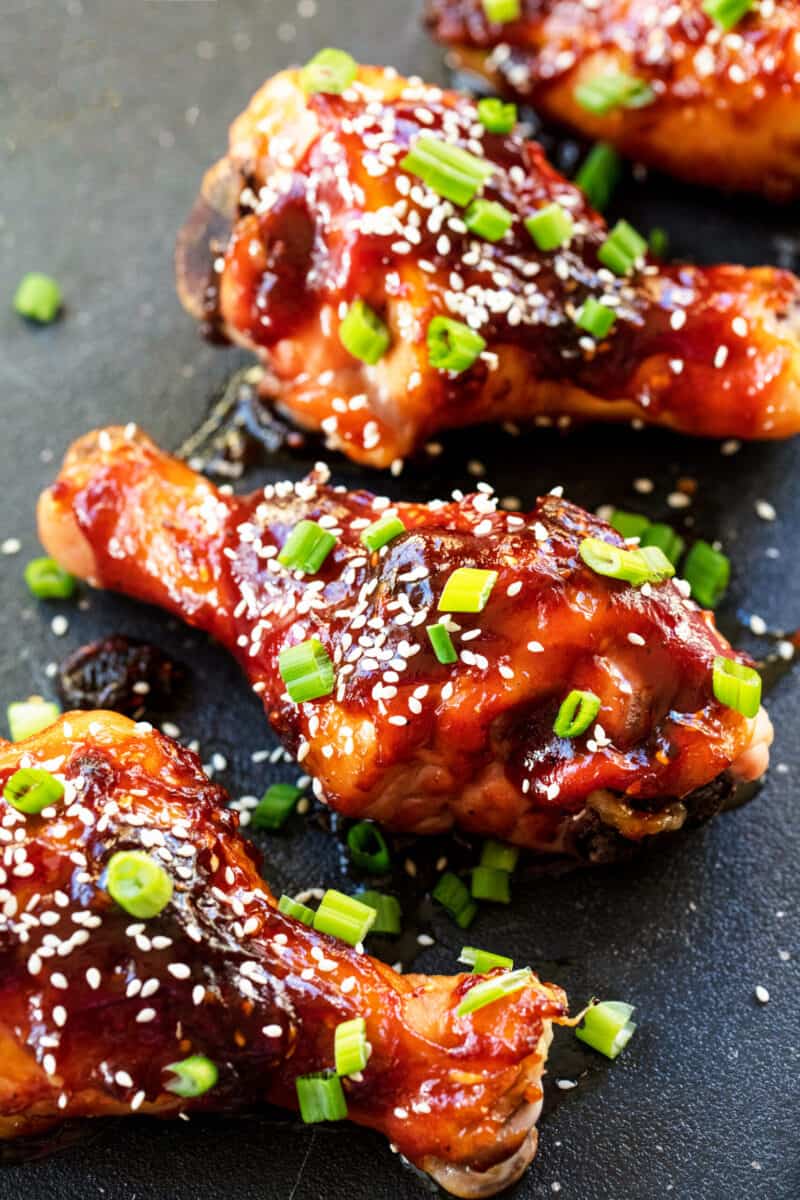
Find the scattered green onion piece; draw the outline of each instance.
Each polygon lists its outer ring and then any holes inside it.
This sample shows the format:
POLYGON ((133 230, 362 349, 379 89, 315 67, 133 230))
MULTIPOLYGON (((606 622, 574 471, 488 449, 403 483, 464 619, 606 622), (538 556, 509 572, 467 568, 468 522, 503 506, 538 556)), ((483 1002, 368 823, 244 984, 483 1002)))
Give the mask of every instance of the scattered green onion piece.
POLYGON ((672 527, 665 523, 655 522, 650 524, 641 536, 640 547, 658 547, 675 567, 679 561, 685 546, 684 540, 672 527))
POLYGON ((516 123, 517 119, 517 109, 514 103, 507 103, 496 97, 487 97, 479 100, 477 107, 479 121, 490 133, 503 134, 510 132, 516 123))
POLYGON ((300 75, 300 83, 306 94, 322 93, 327 94, 340 94, 346 90, 356 77, 358 65, 351 55, 344 51, 333 48, 327 48, 318 52, 302 69, 300 75))
POLYGON ((588 201, 594 208, 601 212, 605 210, 618 183, 622 172, 622 160, 610 143, 600 142, 594 145, 584 161, 575 179, 577 186, 582 190, 588 201))
POLYGON ((339 327, 339 337, 342 344, 352 356, 370 365, 374 365, 384 356, 390 345, 390 334, 386 323, 363 300, 357 299, 350 306, 339 327))
POLYGON ((702 7, 704 12, 711 18, 714 23, 726 32, 731 31, 754 6, 754 0, 704 0, 702 7))
POLYGON ((637 587, 647 582, 659 582, 673 576, 675 572, 674 567, 667 557, 655 546, 633 550, 628 550, 610 544, 598 538, 590 537, 585 539, 580 543, 579 550, 580 556, 589 568, 601 575, 630 583, 637 587))
POLYGON ((448 665, 458 661, 458 655, 453 644, 449 631, 443 624, 439 623, 426 628, 435 656, 441 664, 448 665))
POLYGON ((596 339, 602 339, 608 334, 616 322, 617 316, 615 311, 611 308, 592 297, 588 297, 577 313, 575 319, 576 325, 587 332, 596 339))
POLYGON ((531 968, 522 968, 477 983, 466 994, 456 1010, 456 1015, 461 1017, 481 1009, 524 988, 532 979, 531 968))
POLYGON ((333 889, 327 889, 314 917, 314 929, 338 938, 353 946, 361 942, 375 922, 375 910, 359 900, 333 889))
POLYGON ((576 1037, 610 1059, 615 1059, 630 1040, 637 1026, 630 1019, 635 1007, 622 1002, 606 1001, 591 1006, 585 1014, 583 1024, 575 1030, 576 1037))
POLYGON ((279 656, 279 670, 290 697, 297 704, 329 695, 334 690, 335 676, 332 662, 325 648, 315 637, 302 643, 282 649, 279 656))
POLYGON ((312 520, 303 520, 295 524, 276 559, 289 570, 297 570, 306 574, 314 574, 319 570, 336 542, 336 537, 312 520))
POLYGON ((484 842, 482 849, 480 861, 481 866, 498 869, 509 873, 513 872, 517 864, 520 852, 518 847, 490 839, 484 842))
POLYGON ((302 789, 287 783, 275 783, 268 788, 251 814, 251 823, 254 828, 273 831, 282 828, 289 816, 294 810, 298 800, 302 793, 302 789))
POLYGON ((611 72, 578 84, 574 93, 576 101, 584 108, 595 115, 603 116, 617 108, 640 108, 651 104, 655 98, 655 93, 647 82, 639 78, 620 72, 611 72))
POLYGON ((195 1098, 204 1094, 214 1087, 218 1080, 218 1070, 214 1062, 202 1055, 192 1055, 183 1060, 168 1064, 164 1069, 173 1073, 175 1078, 165 1084, 165 1090, 183 1098, 195 1098))
POLYGON ((370 933, 380 935, 398 935, 401 931, 402 910, 399 903, 394 896, 370 890, 359 893, 358 898, 362 903, 375 910, 376 914, 370 933))
POLYGON ((648 239, 649 248, 652 255, 657 258, 664 259, 667 257, 669 250, 669 236, 666 230, 661 227, 654 227, 650 232, 648 239))
POLYGON ((482 0, 483 8, 488 20, 494 23, 505 23, 517 20, 521 17, 521 0, 482 0))
POLYGON ((573 689, 561 704, 554 724, 553 729, 557 736, 563 738, 572 738, 580 736, 589 728, 599 713, 601 706, 601 699, 592 692, 573 689))
POLYGON ((469 231, 486 240, 494 243, 502 239, 512 226, 514 217, 510 211, 497 202, 479 198, 471 202, 464 215, 464 221, 469 231))
POLYGON ((441 904, 456 923, 462 928, 468 928, 477 912, 477 907, 472 900, 468 889, 463 881, 451 872, 445 872, 437 882, 431 894, 434 900, 441 904))
POLYGON ((350 1076, 363 1070, 367 1064, 370 1050, 366 1035, 366 1024, 364 1018, 354 1018, 336 1026, 334 1040, 335 1069, 338 1076, 350 1076))
POLYGON ((284 893, 279 899, 278 908, 280 912, 310 927, 313 927, 314 917, 314 910, 299 902, 284 893))
POLYGON ((598 260, 611 271, 620 276, 628 274, 634 267, 637 259, 641 258, 647 250, 647 241, 626 221, 620 220, 615 225, 598 251, 598 260))
POLYGON ((486 346, 486 340, 464 323, 444 316, 437 316, 432 319, 428 327, 426 337, 430 364, 439 369, 461 373, 473 365, 486 346))
POLYGON ((363 870, 373 873, 383 873, 389 870, 391 863, 388 846, 380 830, 373 822, 361 821, 351 827, 347 835, 347 843, 351 859, 356 866, 363 870))
POLYGON ((476 568, 460 567, 451 573, 446 582, 437 606, 439 611, 477 613, 483 611, 496 583, 498 575, 496 571, 476 568))
POLYGON ((361 543, 372 552, 376 552, 406 531, 404 523, 397 517, 384 517, 369 526, 361 533, 361 543))
POLYGON ((400 163, 401 168, 420 178, 437 194, 462 207, 467 206, 493 172, 493 167, 489 162, 433 135, 422 134, 400 163))
POLYGON ((715 549, 708 543, 702 540, 697 540, 688 552, 683 569, 683 575, 690 585, 692 597, 704 608, 714 608, 719 602, 727 589, 730 578, 730 561, 728 557, 715 549))
POLYGON ((48 557, 40 557, 30 561, 26 566, 24 572, 24 579, 31 593, 39 599, 68 599, 73 595, 76 585, 75 577, 61 568, 56 561, 48 557))
POLYGON ((758 713, 761 701, 762 685, 761 677, 755 669, 723 656, 716 656, 713 665, 713 690, 715 698, 722 704, 749 718, 755 717, 758 713))
POLYGON ((513 969, 513 959, 474 947, 463 947, 459 956, 458 961, 472 967, 473 974, 486 974, 495 969, 500 968, 509 970, 513 969))
POLYGON ((331 1071, 322 1071, 296 1078, 296 1089, 301 1118, 308 1125, 325 1121, 337 1121, 347 1118, 347 1104, 340 1080, 337 1074, 331 1071))
POLYGON ((650 524, 649 519, 644 515, 617 509, 612 512, 609 523, 624 539, 640 538, 650 524))
POLYGON ((40 697, 32 697, 27 700, 10 703, 7 708, 7 718, 12 742, 24 741, 52 725, 59 717, 61 710, 57 703, 46 701, 40 697))
POLYGON ((37 815, 47 808, 59 802, 64 794, 64 785, 46 770, 39 768, 20 768, 8 779, 3 790, 3 798, 16 810, 27 815, 37 815))
POLYGON ((56 280, 42 273, 34 272, 25 275, 20 282, 15 293, 13 304, 15 311, 22 317, 43 324, 51 323, 57 316, 62 304, 62 296, 60 287, 56 280))
POLYGON ((126 912, 139 919, 148 919, 159 915, 169 903, 173 893, 173 882, 169 875, 154 858, 142 851, 119 851, 113 855, 108 863, 106 889, 113 900, 126 912))
POLYGON ((471 894, 474 899, 506 904, 510 903, 510 877, 507 871, 485 866, 478 866, 472 869, 471 894))
POLYGON ((525 219, 525 227, 538 248, 543 251, 550 251, 564 246, 571 239, 574 228, 574 222, 569 212, 556 202, 547 205, 525 219))

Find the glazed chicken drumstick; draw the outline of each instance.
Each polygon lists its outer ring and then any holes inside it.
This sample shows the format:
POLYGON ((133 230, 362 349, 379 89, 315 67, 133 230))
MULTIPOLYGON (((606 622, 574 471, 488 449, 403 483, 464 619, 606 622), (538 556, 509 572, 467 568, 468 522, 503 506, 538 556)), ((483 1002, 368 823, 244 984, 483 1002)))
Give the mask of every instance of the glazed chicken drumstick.
POLYGON ((110 712, 68 713, 52 727, 21 744, 0 743, 0 1077, 0 1139, 27 1134, 64 1118, 140 1113, 171 1118, 184 1111, 227 1111, 262 1102, 297 1108, 296 1079, 333 1068, 336 1027, 363 1017, 371 1052, 362 1070, 341 1080, 350 1119, 383 1132, 401 1153, 458 1196, 488 1196, 519 1177, 535 1151, 542 1076, 553 1023, 567 1014, 563 991, 526 974, 518 990, 459 1016, 459 1005, 487 977, 402 975, 351 946, 282 913, 259 874, 257 852, 241 838, 224 792, 206 779, 197 756, 149 728, 110 712), (118 890, 123 863, 136 865, 127 890, 118 890))
POLYGON ((526 516, 498 511, 490 490, 449 503, 389 505, 389 500, 329 487, 322 466, 305 482, 276 484, 245 498, 225 495, 130 426, 89 434, 70 449, 59 478, 39 501, 39 536, 61 565, 96 584, 160 605, 214 636, 237 656, 282 740, 312 776, 317 796, 347 816, 369 816, 401 832, 436 833, 455 825, 541 851, 591 860, 608 859, 653 835, 674 830, 720 806, 733 778, 755 779, 766 769, 772 727, 762 709, 726 707, 716 698, 715 659, 739 660, 713 623, 660 568, 641 574, 641 560, 606 523, 551 494, 526 516), (585 692, 581 730, 565 718, 585 692), (601 573, 608 554, 619 557, 618 579, 601 573))
POLYGON ((559 176, 513 122, 464 96, 383 70, 352 65, 343 94, 315 92, 314 61, 305 69, 284 72, 264 85, 232 127, 229 154, 210 170, 177 247, 177 287, 187 309, 229 339, 255 351, 267 369, 262 389, 303 427, 324 432, 330 445, 362 463, 384 468, 423 445, 439 430, 482 422, 564 419, 639 420, 692 434, 747 438, 782 438, 800 430, 800 281, 788 272, 770 268, 661 266, 647 258, 645 241, 628 225, 609 231, 575 186, 559 176))
POLYGON ((436 39, 448 46, 452 65, 483 75, 498 89, 531 102, 542 113, 589 136, 607 139, 630 157, 691 181, 718 187, 759 192, 781 202, 800 195, 800 92, 800 16, 796 0, 782 0, 736 5, 700 0, 519 0, 517 18, 490 21, 483 0, 427 0, 427 22, 436 39), (720 9, 721 23, 707 10, 720 9))

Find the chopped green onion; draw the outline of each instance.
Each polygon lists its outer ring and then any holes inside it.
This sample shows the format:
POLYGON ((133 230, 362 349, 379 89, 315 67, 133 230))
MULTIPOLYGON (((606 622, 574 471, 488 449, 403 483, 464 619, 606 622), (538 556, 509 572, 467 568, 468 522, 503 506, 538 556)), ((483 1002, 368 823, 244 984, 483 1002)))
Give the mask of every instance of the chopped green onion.
POLYGON ((279 656, 279 670, 290 697, 297 704, 329 695, 334 690, 335 676, 332 662, 325 648, 315 637, 307 641, 281 650, 279 656))
POLYGON ((464 221, 469 231, 491 242, 496 242, 503 238, 513 224, 514 216, 508 209, 496 202, 478 198, 471 203, 464 214, 464 221))
POLYGON ((394 896, 370 890, 359 893, 358 899, 364 904, 375 910, 376 916, 370 931, 371 934, 395 935, 401 932, 401 925, 402 911, 399 903, 394 896))
POLYGON ((608 205, 622 173, 622 161, 613 147, 604 141, 595 144, 584 161, 575 179, 576 184, 583 192, 591 206, 602 212, 608 205))
POLYGON ((704 0, 702 7, 704 12, 711 18, 713 22, 726 32, 731 31, 754 6, 754 0, 704 0))
POLYGON ((347 835, 347 843, 351 859, 360 869, 374 873, 382 873, 389 870, 391 863, 388 847, 381 831, 373 822, 361 821, 351 827, 347 835))
POLYGON ((460 1017, 479 1010, 524 988, 532 979, 531 968, 523 968, 479 982, 469 990, 460 1003, 455 1014, 460 1017))
POLYGON ((347 1105, 339 1076, 331 1071, 322 1071, 296 1078, 296 1089, 301 1118, 306 1124, 342 1120, 347 1117, 347 1105))
POLYGON ((400 163, 401 168, 420 178, 437 194, 462 207, 466 207, 493 172, 494 168, 487 160, 478 157, 459 147, 430 134, 422 134, 400 163))
POLYGON ((336 543, 337 538, 316 522, 309 520, 302 520, 294 526, 277 557, 278 561, 288 569, 297 570, 306 574, 313 574, 318 571, 336 543))
POLYGON ((762 684, 761 677, 755 669, 723 656, 716 656, 713 665, 713 692, 716 699, 722 704, 738 712, 749 719, 757 715, 761 704, 762 684))
POLYGON ((302 69, 300 75, 301 88, 308 94, 322 93, 327 94, 340 94, 346 90, 356 77, 358 65, 351 55, 344 51, 333 48, 327 48, 318 52, 302 69))
POLYGON ((628 550, 613 545, 595 537, 584 538, 579 547, 579 554, 588 567, 600 575, 630 583, 637 587, 647 582, 660 582, 673 576, 675 571, 674 567, 667 557, 655 546, 633 550, 628 550))
POLYGON ((521 16, 521 0, 482 0, 484 11, 489 21, 495 23, 504 23, 518 20, 521 16))
POLYGON ((480 866, 495 868, 509 873, 513 872, 517 864, 520 852, 518 847, 490 839, 484 842, 481 853, 480 866))
POLYGON ((685 544, 683 538, 668 524, 656 522, 650 524, 641 536, 640 547, 658 547, 675 567, 683 552, 685 544))
POLYGON ((453 644, 449 631, 443 624, 439 623, 426 628, 435 656, 441 664, 448 665, 458 661, 458 655, 453 644))
POLYGON ((27 815, 37 815, 47 808, 59 802, 62 798, 65 790, 63 784, 46 770, 31 767, 18 769, 7 781, 3 790, 3 798, 16 810, 27 815))
POLYGON ((575 316, 575 324, 596 339, 602 339, 608 334, 616 322, 617 314, 613 309, 592 297, 588 297, 575 316))
POLYGON ((690 585, 692 597, 704 608, 714 608, 719 602, 727 589, 730 578, 730 561, 728 557, 715 549, 705 541, 697 540, 688 552, 683 569, 683 575, 690 585))
POLYGON ((634 268, 636 261, 646 253, 648 242, 627 222, 621 219, 615 225, 598 251, 598 260, 615 274, 622 276, 627 274, 634 268))
POLYGON ((630 1019, 635 1007, 622 1002, 606 1001, 591 1006, 585 1014, 582 1026, 575 1030, 576 1037, 594 1049, 614 1060, 630 1040, 637 1026, 630 1019))
POLYGON ((649 519, 644 515, 617 509, 614 509, 608 522, 624 539, 640 538, 650 524, 649 519))
POLYGON ((483 611, 489 599, 498 577, 497 571, 476 568, 460 567, 451 573, 446 582, 437 606, 439 611, 475 613, 483 611))
POLYGON ((509 970, 513 969, 513 959, 474 947, 463 947, 459 956, 458 961, 472 967, 473 973, 478 974, 486 974, 497 968, 501 968, 509 970))
POLYGON ((441 876, 431 894, 434 900, 443 906, 454 921, 462 928, 468 927, 477 912, 477 907, 471 899, 469 891, 463 881, 451 872, 447 872, 441 876))
POLYGON ((553 729, 557 736, 563 738, 573 738, 581 735, 588 729, 599 713, 601 706, 601 699, 592 692, 573 689, 561 704, 554 724, 553 729))
POLYGON ((278 903, 278 908, 280 912, 310 927, 313 927, 314 917, 314 910, 295 900, 286 894, 282 894, 278 903))
POLYGON ((375 922, 375 909, 352 897, 333 889, 327 889, 314 917, 314 929, 338 938, 354 946, 361 942, 375 922))
POLYGON ((490 133, 503 134, 510 132, 516 123, 517 119, 517 109, 514 103, 507 103, 496 97, 487 97, 479 100, 477 107, 479 121, 490 133))
POLYGON ((62 300, 61 290, 56 280, 42 273, 33 272, 24 275, 17 288, 13 303, 15 311, 21 316, 42 324, 52 323, 61 308, 62 300))
POLYGON ((473 365, 486 346, 486 340, 464 323, 444 316, 437 316, 432 319, 428 327, 426 337, 430 364, 439 369, 461 373, 473 365))
POLYGON ((370 1048, 366 1035, 366 1024, 364 1018, 354 1018, 336 1026, 334 1041, 335 1069, 338 1076, 350 1076, 363 1070, 369 1058, 370 1048))
POLYGON ((370 365, 375 365, 384 355, 390 346, 390 334, 387 325, 363 300, 357 299, 350 306, 339 328, 339 337, 342 344, 352 356, 370 365))
POLYGON ((376 552, 406 531, 404 523, 397 517, 384 517, 367 527, 361 534, 361 542, 372 552, 376 552))
POLYGON ((651 104, 655 98, 655 93, 647 82, 639 78, 620 72, 611 72, 578 84, 574 93, 576 101, 589 112, 602 116, 617 108, 640 108, 651 104))
POLYGON ((24 572, 24 579, 31 593, 39 599, 68 599, 73 595, 76 585, 75 577, 60 567, 56 561, 48 557, 40 557, 30 561, 26 566, 24 572))
POLYGON ((510 903, 510 877, 509 872, 486 866, 479 866, 472 869, 471 894, 474 899, 506 904, 510 903))
POLYGON ((113 900, 126 912, 139 919, 148 919, 159 915, 170 902, 173 892, 173 882, 168 873, 149 855, 142 851, 120 851, 112 855, 108 865, 106 889, 113 900))
POLYGON ((24 741, 52 725, 60 717, 61 709, 56 703, 47 701, 40 697, 34 696, 25 701, 11 702, 7 708, 7 718, 12 742, 24 741))
POLYGON ((173 1073, 175 1078, 165 1084, 165 1090, 183 1098, 193 1098, 203 1095, 216 1085, 218 1078, 218 1070, 214 1062, 202 1055, 193 1055, 183 1060, 167 1064, 164 1069, 173 1073))
POLYGON ((650 232, 648 239, 649 248, 652 255, 657 258, 661 259, 665 259, 669 251, 669 236, 666 230, 661 227, 654 227, 650 232))
POLYGON ((556 202, 547 205, 525 219, 525 227, 538 248, 543 251, 549 251, 562 247, 571 239, 574 228, 574 223, 570 213, 556 202))
POLYGON ((255 829, 277 830, 282 827, 296 806, 298 800, 302 793, 302 789, 287 783, 275 783, 268 788, 251 814, 251 823, 255 829))

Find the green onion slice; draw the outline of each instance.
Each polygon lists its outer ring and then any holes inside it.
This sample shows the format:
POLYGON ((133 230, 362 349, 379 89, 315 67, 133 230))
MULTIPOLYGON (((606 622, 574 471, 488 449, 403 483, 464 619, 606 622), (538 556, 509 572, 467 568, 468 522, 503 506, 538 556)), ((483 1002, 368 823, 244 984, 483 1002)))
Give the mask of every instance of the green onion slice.
POLYGON ((318 639, 313 638, 296 645, 282 649, 279 655, 279 670, 290 697, 295 703, 301 703, 330 695, 334 689, 335 679, 333 664, 325 648, 318 639))
POLYGON ((520 852, 518 847, 490 839, 484 842, 481 854, 480 865, 501 870, 509 873, 513 872, 517 864, 520 852))
POLYGON ((302 69, 300 75, 301 88, 308 94, 322 93, 329 94, 340 94, 346 90, 356 77, 358 65, 351 55, 344 51, 333 48, 325 48, 317 53, 302 69))
POLYGON ((563 738, 573 738, 581 735, 589 728, 599 713, 601 706, 601 699, 592 692, 573 689, 561 704, 554 724, 553 729, 557 736, 563 738))
POLYGON ((439 623, 427 627, 427 633, 436 657, 441 664, 448 665, 458 661, 458 655, 453 644, 451 636, 447 628, 443 624, 439 623))
POLYGON ((575 319, 576 325, 587 332, 596 339, 602 339, 612 330, 617 318, 616 310, 592 297, 588 297, 576 314, 575 319))
POLYGON ((476 568, 460 567, 451 573, 446 582, 437 606, 439 611, 477 613, 483 611, 496 583, 498 575, 497 571, 476 568))
POLYGON ((40 557, 30 561, 26 566, 24 572, 24 579, 31 593, 39 599, 69 599, 74 593, 76 586, 76 578, 61 568, 56 561, 48 557, 40 557))
POLYGON ((704 0, 702 7, 704 12, 711 18, 713 22, 726 32, 731 31, 754 6, 754 0, 704 0))
POLYGON ((730 578, 730 561, 728 557, 715 549, 708 543, 702 540, 697 540, 688 552, 683 569, 683 575, 690 585, 692 597, 704 608, 714 608, 719 602, 727 589, 730 578))
POLYGON ((391 863, 389 849, 381 831, 373 822, 361 821, 351 827, 347 835, 347 843, 351 859, 356 866, 363 870, 373 873, 383 873, 389 870, 391 863))
POLYGON ((366 1067, 370 1052, 370 1048, 366 1035, 366 1023, 364 1018, 354 1018, 338 1025, 335 1030, 334 1041, 335 1069, 338 1076, 348 1076, 358 1073, 366 1067))
POLYGON ((586 1012, 582 1025, 575 1030, 576 1037, 594 1049, 614 1060, 630 1040, 637 1026, 630 1019, 635 1007, 622 1002, 606 1001, 591 1006, 586 1012))
POLYGON ((617 509, 614 509, 608 523, 625 539, 641 537, 650 524, 649 519, 644 515, 617 509))
POLYGON ((505 23, 517 20, 521 17, 521 0, 482 0, 483 8, 488 20, 494 23, 505 23))
POLYGON ((354 946, 361 942, 375 922, 375 910, 359 900, 333 889, 327 889, 314 917, 314 929, 338 938, 354 946))
POLYGON ((757 715, 760 707, 762 691, 761 677, 755 669, 723 656, 716 656, 713 665, 713 690, 715 698, 722 704, 738 712, 749 719, 757 715))
POLYGON ((486 240, 494 243, 502 239, 512 226, 514 218, 513 213, 497 202, 479 198, 472 201, 464 214, 464 221, 469 231, 486 240))
POLYGON ((295 808, 298 800, 302 793, 302 789, 287 783, 277 783, 270 786, 264 794, 251 815, 251 823, 255 829, 276 830, 281 828, 295 808))
POLYGON ((316 522, 309 520, 301 520, 291 531, 277 557, 279 562, 288 569, 297 570, 306 574, 313 574, 318 571, 337 541, 336 537, 316 522))
POLYGON ((675 568, 666 556, 655 546, 633 550, 629 550, 613 545, 595 537, 587 537, 580 543, 579 554, 589 568, 601 575, 630 583, 637 587, 647 582, 660 582, 672 577, 675 573, 675 568))
POLYGON ((182 1098, 193 1098, 203 1095, 215 1086, 218 1080, 218 1069, 210 1059, 202 1055, 193 1055, 183 1060, 168 1064, 164 1069, 171 1072, 175 1077, 164 1085, 166 1090, 182 1098))
POLYGON ((608 143, 600 142, 595 144, 587 156, 575 178, 575 183, 583 192, 591 206, 601 212, 605 210, 618 183, 622 172, 622 161, 614 148, 608 143))
POLYGON ((406 531, 406 526, 397 516, 382 518, 367 527, 361 534, 361 542, 372 552, 376 552, 406 531))
POLYGON ((314 910, 295 900, 286 894, 282 894, 278 903, 278 908, 280 912, 310 927, 313 927, 314 919, 314 910))
POLYGON ((510 903, 510 877, 509 872, 491 867, 480 865, 472 869, 471 894, 474 899, 506 904, 510 903))
POLYGON ((57 316, 62 304, 62 296, 60 287, 56 280, 42 273, 32 272, 24 275, 17 288, 13 303, 15 311, 22 317, 43 324, 51 323, 57 316))
POLYGON ((672 564, 676 566, 681 557, 685 544, 683 538, 668 524, 656 522, 649 525, 641 535, 640 547, 656 547, 662 551, 672 564))
POLYGON ((647 251, 647 242, 627 221, 619 220, 598 250, 598 260, 615 274, 623 276, 629 273, 634 267, 636 263, 647 251))
POLYGON ((17 770, 7 781, 3 790, 3 798, 16 810, 27 815, 37 815, 47 808, 59 802, 64 796, 64 785, 45 769, 29 767, 17 770))
POLYGON ((463 881, 451 872, 445 872, 437 882, 431 894, 434 900, 441 904, 456 923, 462 928, 468 928, 477 912, 477 906, 471 898, 470 893, 463 881))
POLYGON ((577 86, 574 93, 576 101, 588 111, 596 115, 605 115, 617 108, 640 108, 651 104, 655 99, 655 93, 646 81, 622 72, 611 72, 585 81, 577 86))
POLYGON ((532 239, 541 251, 550 251, 562 247, 570 241, 574 228, 574 222, 569 212, 556 202, 547 205, 525 219, 524 224, 532 239))
POLYGON ((431 134, 421 134, 400 163, 401 168, 423 180, 435 193, 462 207, 466 207, 495 170, 489 162, 431 134))
POLYGON ((485 348, 487 343, 483 337, 464 323, 444 316, 435 316, 428 326, 426 337, 429 361, 432 366, 439 369, 460 373, 468 369, 474 363, 485 348))
POLYGON ((369 933, 379 935, 396 935, 400 933, 402 928, 402 912, 400 904, 394 896, 372 890, 368 890, 358 894, 358 899, 364 904, 375 910, 376 916, 369 933))
POLYGON ((390 334, 386 323, 363 300, 359 299, 351 304, 339 328, 339 337, 342 344, 348 352, 356 358, 370 365, 374 365, 384 356, 390 345, 390 334))
POLYGON ((513 969, 513 959, 474 947, 464 946, 461 951, 457 960, 461 963, 471 966, 474 974, 486 974, 495 969, 500 968, 509 970, 513 969))
POLYGON ((522 968, 502 975, 492 977, 478 983, 467 992, 456 1010, 456 1015, 460 1017, 479 1010, 526 987, 532 980, 531 968, 522 968))
POLYGON ((112 855, 108 865, 106 888, 113 900, 129 914, 139 919, 148 919, 159 915, 170 902, 173 892, 173 883, 168 873, 149 855, 142 851, 120 851, 112 855))
POLYGON ((7 708, 7 718, 12 742, 23 741, 49 727, 57 720, 62 711, 56 703, 47 701, 39 697, 32 697, 25 701, 18 701, 10 703, 7 708))
POLYGON ((296 1078, 296 1089, 301 1118, 306 1124, 342 1120, 347 1117, 347 1106, 340 1079, 336 1073, 331 1071, 322 1071, 296 1078))
POLYGON ((517 119, 517 109, 515 103, 507 103, 496 97, 487 97, 479 100, 477 107, 479 121, 490 133, 503 134, 510 132, 516 123, 517 119))
POLYGON ((661 227, 654 227, 650 232, 648 239, 648 243, 651 254, 656 258, 663 259, 667 257, 669 250, 669 236, 666 230, 661 227))

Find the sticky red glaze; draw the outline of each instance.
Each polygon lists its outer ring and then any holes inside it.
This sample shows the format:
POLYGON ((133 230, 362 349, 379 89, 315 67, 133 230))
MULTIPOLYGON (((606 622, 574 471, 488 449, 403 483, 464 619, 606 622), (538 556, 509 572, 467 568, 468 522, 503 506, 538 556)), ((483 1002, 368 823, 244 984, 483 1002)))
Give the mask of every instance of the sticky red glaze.
POLYGON ((0 744, 0 788, 21 765, 43 765, 67 784, 65 801, 38 817, 23 817, 0 798, 0 1137, 28 1132, 59 1117, 145 1112, 169 1116, 183 1110, 228 1110, 267 1101, 295 1108, 295 1076, 333 1066, 333 1031, 340 1022, 363 1014, 373 1051, 361 1081, 344 1082, 351 1119, 381 1129, 413 1162, 432 1156, 457 1164, 486 1167, 512 1153, 527 1130, 506 1129, 506 1120, 525 1099, 537 1100, 543 1060, 539 1039, 566 1010, 563 992, 538 981, 487 1011, 459 1019, 454 1012, 472 977, 400 976, 381 963, 280 914, 257 869, 257 853, 240 837, 224 791, 207 781, 196 756, 155 732, 112 713, 69 713, 50 729, 21 745, 0 744), (114 851, 140 849, 155 856, 174 879, 174 897, 160 917, 140 922, 117 907, 105 890, 105 869, 114 851), (180 1100, 164 1090, 168 1064, 195 1052, 209 1057, 219 1066, 219 1085, 198 1100, 180 1100))

